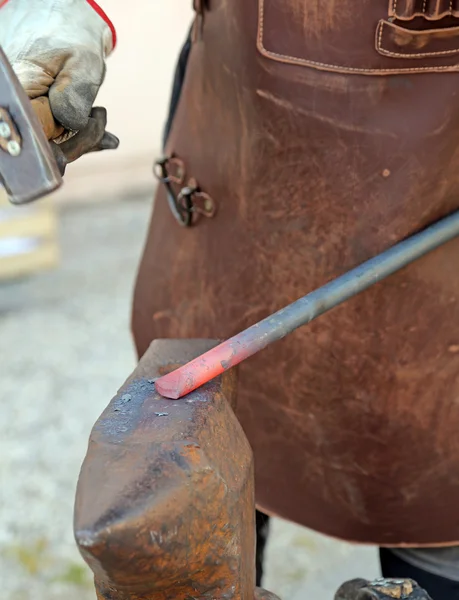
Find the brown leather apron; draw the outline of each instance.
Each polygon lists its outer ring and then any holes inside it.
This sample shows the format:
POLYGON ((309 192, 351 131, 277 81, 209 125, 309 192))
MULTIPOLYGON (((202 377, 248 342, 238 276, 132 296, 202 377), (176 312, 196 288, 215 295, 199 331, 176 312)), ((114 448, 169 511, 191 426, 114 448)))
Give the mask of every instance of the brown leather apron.
MULTIPOLYGON (((217 206, 215 217, 201 215, 192 228, 180 227, 167 204, 164 185, 160 185, 135 294, 132 328, 140 355, 154 338, 227 338, 459 207, 459 0, 212 0, 206 9, 201 1, 185 81, 166 150, 182 161, 181 173, 175 172, 177 190, 194 178, 204 194, 193 197, 198 208, 217 206)), ((238 414, 255 452, 257 500, 262 509, 339 538, 382 545, 458 544, 459 538, 459 242, 452 242, 298 331, 241 365, 238 414)))

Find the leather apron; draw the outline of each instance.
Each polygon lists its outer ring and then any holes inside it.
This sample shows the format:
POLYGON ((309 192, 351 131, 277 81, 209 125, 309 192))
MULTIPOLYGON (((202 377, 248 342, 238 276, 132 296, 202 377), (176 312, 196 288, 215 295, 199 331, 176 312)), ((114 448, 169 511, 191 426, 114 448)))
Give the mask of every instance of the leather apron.
MULTIPOLYGON (((139 356, 155 338, 227 338, 459 208, 459 0, 213 0, 195 3, 198 12, 184 83, 166 146, 174 190, 190 187, 178 200, 195 206, 192 227, 180 227, 167 201, 166 186, 160 184, 135 291, 132 326, 139 356)), ((345 540, 383 545, 445 545, 459 543, 459 241, 454 241, 292 334, 241 365, 237 413, 255 453, 257 505, 263 510, 345 540)))

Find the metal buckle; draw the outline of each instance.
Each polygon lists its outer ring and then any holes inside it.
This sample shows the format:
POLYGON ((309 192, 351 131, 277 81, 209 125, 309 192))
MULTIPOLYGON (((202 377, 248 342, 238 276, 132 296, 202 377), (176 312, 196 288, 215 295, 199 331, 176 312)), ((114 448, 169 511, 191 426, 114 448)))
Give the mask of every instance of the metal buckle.
POLYGON ((172 213, 181 226, 189 227, 196 223, 200 215, 211 218, 216 214, 216 206, 210 195, 202 191, 194 178, 190 178, 186 184, 184 183, 186 174, 184 163, 176 157, 173 156, 169 157, 164 157, 155 162, 154 172, 159 181, 165 186, 168 203, 172 213), (174 189, 174 185, 180 188, 179 192, 174 189))

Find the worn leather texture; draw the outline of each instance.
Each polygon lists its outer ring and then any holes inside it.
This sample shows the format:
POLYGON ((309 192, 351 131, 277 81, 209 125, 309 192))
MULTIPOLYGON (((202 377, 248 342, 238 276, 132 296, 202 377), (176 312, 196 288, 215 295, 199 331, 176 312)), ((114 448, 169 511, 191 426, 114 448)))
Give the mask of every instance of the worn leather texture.
POLYGON ((258 22, 257 43, 259 51, 265 56, 276 61, 313 67, 318 69, 346 73, 357 73, 374 76, 401 73, 434 72, 457 70, 459 47, 459 3, 455 0, 391 0, 363 0, 357 5, 356 1, 320 0, 258 0, 258 22))
MULTIPOLYGON (((181 158, 188 173, 219 205, 215 218, 201 218, 191 229, 178 226, 167 204, 163 185, 159 188, 135 290, 132 325, 139 356, 155 338, 227 338, 446 215, 459 207, 459 56, 405 58, 380 55, 373 41, 380 22, 391 18, 388 0, 231 0, 212 0, 201 19, 189 59, 184 85, 165 150, 181 158), (276 60, 260 47, 260 6, 270 18, 264 46, 300 56, 304 62, 276 60), (313 67, 306 60, 376 69, 378 73, 342 72, 313 67)), ((459 543, 459 241, 454 241, 292 334, 241 365, 237 413, 255 453, 257 503, 264 510, 339 538, 385 546, 459 543)), ((416 16, 407 22, 425 32, 456 21, 452 13, 446 21, 416 16)))

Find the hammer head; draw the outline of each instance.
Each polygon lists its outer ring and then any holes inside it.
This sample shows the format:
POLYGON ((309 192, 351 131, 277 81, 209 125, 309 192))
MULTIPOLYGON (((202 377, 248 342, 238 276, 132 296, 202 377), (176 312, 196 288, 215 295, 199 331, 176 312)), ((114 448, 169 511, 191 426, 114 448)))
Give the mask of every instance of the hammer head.
POLYGON ((43 130, 32 108, 30 101, 18 80, 2 49, 0 47, 0 182, 5 188, 10 200, 14 204, 25 204, 48 194, 60 187, 63 180, 43 130))

